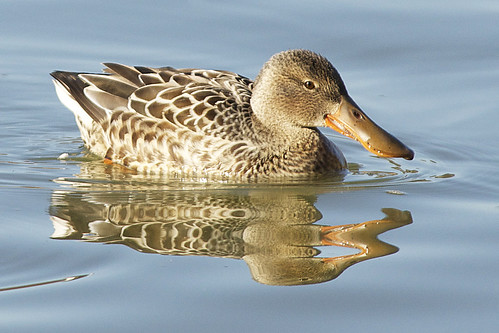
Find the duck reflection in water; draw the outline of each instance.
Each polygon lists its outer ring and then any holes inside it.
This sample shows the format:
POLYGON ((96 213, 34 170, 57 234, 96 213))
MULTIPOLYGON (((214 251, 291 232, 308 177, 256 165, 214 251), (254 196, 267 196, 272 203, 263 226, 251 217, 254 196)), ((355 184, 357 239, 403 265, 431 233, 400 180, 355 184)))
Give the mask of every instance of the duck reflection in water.
POLYGON ((335 279, 349 266, 365 260, 398 252, 397 248, 377 239, 378 234, 412 223, 410 212, 393 209, 382 209, 386 216, 382 219, 355 224, 329 226, 313 224, 323 217, 315 206, 316 194, 305 195, 266 188, 265 191, 253 189, 207 191, 203 190, 166 191, 162 190, 129 191, 86 191, 74 190, 53 192, 50 211, 55 231, 51 238, 60 239, 73 239, 110 244, 123 244, 141 252, 168 255, 196 255, 243 259, 249 267, 254 280, 268 285, 294 285, 319 283, 335 279), (320 257, 319 246, 339 246, 357 249, 356 253, 328 258, 320 257))

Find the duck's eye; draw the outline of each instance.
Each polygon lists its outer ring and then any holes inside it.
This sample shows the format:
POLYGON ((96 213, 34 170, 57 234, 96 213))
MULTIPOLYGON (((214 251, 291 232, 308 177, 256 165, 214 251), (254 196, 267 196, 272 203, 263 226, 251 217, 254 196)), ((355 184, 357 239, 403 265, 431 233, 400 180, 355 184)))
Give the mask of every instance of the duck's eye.
POLYGON ((356 110, 353 111, 353 115, 357 120, 361 120, 363 118, 360 112, 356 110))
POLYGON ((304 86, 304 87, 310 90, 314 89, 315 87, 315 86, 314 82, 313 82, 309 80, 303 82, 304 86))

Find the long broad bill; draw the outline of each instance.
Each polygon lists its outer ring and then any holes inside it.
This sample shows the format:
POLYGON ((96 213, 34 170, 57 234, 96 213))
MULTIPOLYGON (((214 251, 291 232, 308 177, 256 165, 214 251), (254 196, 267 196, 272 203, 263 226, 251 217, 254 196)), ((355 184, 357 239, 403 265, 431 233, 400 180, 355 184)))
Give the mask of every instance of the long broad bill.
POLYGON ((325 125, 346 136, 358 141, 363 145, 365 149, 379 156, 386 157, 401 157, 410 160, 414 158, 414 152, 395 137, 380 127, 367 116, 348 95, 343 95, 338 110, 332 114, 328 114, 325 118, 325 125))

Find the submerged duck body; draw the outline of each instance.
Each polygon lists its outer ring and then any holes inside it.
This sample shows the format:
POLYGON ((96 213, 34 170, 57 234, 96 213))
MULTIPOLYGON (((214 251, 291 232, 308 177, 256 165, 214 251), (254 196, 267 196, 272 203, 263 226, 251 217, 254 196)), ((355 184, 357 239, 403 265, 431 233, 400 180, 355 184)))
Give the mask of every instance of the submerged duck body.
POLYGON ((254 82, 247 78, 231 72, 214 70, 135 67, 106 62, 105 74, 92 74, 57 71, 52 73, 59 99, 74 113, 84 143, 91 152, 108 160, 142 172, 146 172, 207 177, 217 176, 243 178, 304 176, 325 174, 346 168, 346 161, 340 150, 319 131, 317 127, 327 126, 362 143, 366 149, 381 156, 413 159, 412 151, 369 119, 349 96, 338 72, 324 57, 307 50, 291 50, 276 54, 265 64, 254 82))

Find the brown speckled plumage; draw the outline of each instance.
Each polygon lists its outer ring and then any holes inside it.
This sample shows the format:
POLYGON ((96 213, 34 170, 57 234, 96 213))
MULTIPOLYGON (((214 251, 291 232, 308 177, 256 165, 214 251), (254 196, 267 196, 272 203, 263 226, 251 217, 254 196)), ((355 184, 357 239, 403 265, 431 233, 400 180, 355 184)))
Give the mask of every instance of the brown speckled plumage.
POLYGON ((340 96, 347 94, 339 74, 326 59, 310 51, 292 50, 274 55, 264 66, 255 81, 230 72, 213 70, 136 67, 107 63, 103 74, 88 74, 57 71, 52 73, 59 97, 74 113, 84 142, 91 152, 137 171, 206 177, 234 177, 239 178, 297 176, 321 174, 345 168, 346 162, 342 154, 316 127, 323 126, 326 114, 334 112, 340 107, 340 96), (314 81, 316 89, 305 88, 303 82, 314 81))

